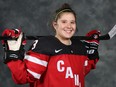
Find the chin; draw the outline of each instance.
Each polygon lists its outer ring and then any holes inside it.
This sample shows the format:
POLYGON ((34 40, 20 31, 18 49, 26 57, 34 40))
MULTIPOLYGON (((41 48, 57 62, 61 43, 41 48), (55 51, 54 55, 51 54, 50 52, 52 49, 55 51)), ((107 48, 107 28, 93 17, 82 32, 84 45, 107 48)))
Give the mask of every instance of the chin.
POLYGON ((69 39, 73 36, 65 36, 66 39, 69 39))
POLYGON ((64 34, 65 37, 69 39, 75 34, 73 33, 71 34, 64 34))

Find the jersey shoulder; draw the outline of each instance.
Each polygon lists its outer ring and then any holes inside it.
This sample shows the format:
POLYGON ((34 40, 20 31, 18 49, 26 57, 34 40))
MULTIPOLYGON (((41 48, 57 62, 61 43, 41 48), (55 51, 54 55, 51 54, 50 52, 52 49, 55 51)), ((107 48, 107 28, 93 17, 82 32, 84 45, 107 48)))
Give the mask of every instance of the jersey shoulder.
POLYGON ((86 55, 87 54, 87 50, 83 42, 76 37, 72 37, 72 40, 74 48, 76 48, 78 51, 77 50, 78 54, 86 55))
POLYGON ((58 40, 58 39, 53 36, 44 36, 46 37, 42 37, 37 40, 35 40, 31 48, 32 51, 38 53, 44 54, 52 56, 54 55, 67 54, 71 54, 82 55, 86 55, 86 51, 87 52, 85 47, 83 43, 79 40, 76 38, 71 38, 72 43, 73 44, 69 46, 65 45, 58 40))
POLYGON ((46 36, 42 37, 38 38, 40 39, 35 40, 33 44, 32 45, 30 50, 34 51, 35 52, 44 54, 49 55, 52 53, 53 48, 57 46, 57 43, 55 39, 54 40, 54 36, 46 36))

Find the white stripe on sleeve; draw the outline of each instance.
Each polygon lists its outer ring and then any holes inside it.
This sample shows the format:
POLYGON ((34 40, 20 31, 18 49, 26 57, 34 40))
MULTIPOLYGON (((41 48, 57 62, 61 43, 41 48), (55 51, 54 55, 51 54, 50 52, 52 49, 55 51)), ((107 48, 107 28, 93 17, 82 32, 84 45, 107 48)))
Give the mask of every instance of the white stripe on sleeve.
POLYGON ((47 67, 48 62, 45 61, 37 58, 29 55, 25 55, 25 58, 23 58, 29 61, 43 66, 47 67))
POLYGON ((28 69, 27 70, 33 77, 34 75, 34 78, 40 79, 41 75, 42 74, 38 74, 28 69))
POLYGON ((88 60, 86 60, 84 64, 84 66, 87 66, 88 64, 88 60))

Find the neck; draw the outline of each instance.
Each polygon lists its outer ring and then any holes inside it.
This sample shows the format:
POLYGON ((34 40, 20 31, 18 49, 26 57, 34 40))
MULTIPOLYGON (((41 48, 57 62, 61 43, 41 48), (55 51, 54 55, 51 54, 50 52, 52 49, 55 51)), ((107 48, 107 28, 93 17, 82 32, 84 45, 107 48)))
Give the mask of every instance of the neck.
POLYGON ((60 38, 56 36, 54 37, 58 38, 58 40, 62 43, 66 45, 71 45, 72 42, 71 41, 69 38, 60 38))

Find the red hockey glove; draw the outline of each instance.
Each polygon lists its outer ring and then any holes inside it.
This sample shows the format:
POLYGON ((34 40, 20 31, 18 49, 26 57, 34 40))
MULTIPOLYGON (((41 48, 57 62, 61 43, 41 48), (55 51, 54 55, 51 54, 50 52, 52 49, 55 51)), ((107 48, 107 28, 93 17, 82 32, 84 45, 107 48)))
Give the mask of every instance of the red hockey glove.
POLYGON ((83 41, 87 50, 88 58, 91 60, 99 59, 99 55, 98 51, 99 41, 98 39, 101 33, 99 33, 101 32, 97 30, 93 30, 91 31, 85 35, 88 36, 95 38, 92 40, 85 40, 83 41))
POLYGON ((23 60, 25 51, 24 48, 25 43, 26 45, 26 41, 24 37, 24 33, 23 33, 18 29, 5 29, 2 34, 2 36, 6 37, 10 37, 16 40, 2 40, 2 44, 4 49, 5 54, 4 52, 4 57, 3 60, 4 58, 4 63, 6 63, 12 60, 17 60, 18 59, 23 60))

